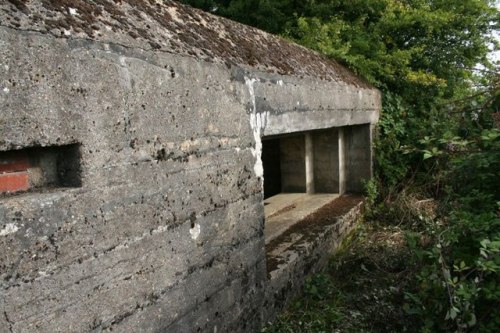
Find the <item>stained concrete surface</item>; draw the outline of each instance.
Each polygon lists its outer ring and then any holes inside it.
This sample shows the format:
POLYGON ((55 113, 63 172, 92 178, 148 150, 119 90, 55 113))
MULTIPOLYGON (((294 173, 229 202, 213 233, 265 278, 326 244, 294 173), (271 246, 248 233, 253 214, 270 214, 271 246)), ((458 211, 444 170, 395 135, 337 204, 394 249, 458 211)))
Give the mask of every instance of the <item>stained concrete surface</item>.
POLYGON ((329 203, 339 196, 338 194, 317 194, 295 193, 282 193, 264 200, 265 222, 265 240, 266 244, 282 234, 288 229, 295 224, 316 211, 320 208, 329 203))

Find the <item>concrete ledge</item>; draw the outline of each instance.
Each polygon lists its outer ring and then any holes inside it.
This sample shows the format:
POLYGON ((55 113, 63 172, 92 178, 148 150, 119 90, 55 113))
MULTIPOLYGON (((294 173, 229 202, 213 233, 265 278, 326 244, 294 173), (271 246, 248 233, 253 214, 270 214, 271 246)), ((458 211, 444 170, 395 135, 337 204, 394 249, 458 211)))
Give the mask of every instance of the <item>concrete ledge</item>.
POLYGON ((329 194, 325 193, 319 194, 291 193, 281 193, 277 195, 264 200, 265 222, 265 243, 268 244, 273 240, 281 235, 296 224, 304 219, 324 206, 330 203, 340 195, 336 194, 329 194))
POLYGON ((268 282, 263 310, 263 318, 265 322, 273 321, 278 314, 285 309, 292 299, 300 294, 305 281, 306 276, 320 270, 327 264, 328 260, 348 233, 353 229, 361 213, 364 202, 363 197, 355 195, 344 195, 332 201, 297 223, 282 234, 266 244, 266 251, 268 282))

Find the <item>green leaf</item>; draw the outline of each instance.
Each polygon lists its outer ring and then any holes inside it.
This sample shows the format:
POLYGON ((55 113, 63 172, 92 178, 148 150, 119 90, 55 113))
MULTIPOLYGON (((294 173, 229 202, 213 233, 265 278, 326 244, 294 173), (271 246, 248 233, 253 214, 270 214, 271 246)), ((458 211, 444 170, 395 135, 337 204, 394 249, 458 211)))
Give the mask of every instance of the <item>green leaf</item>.
POLYGON ((470 327, 474 326, 477 322, 476 317, 474 313, 471 313, 470 316, 469 321, 468 319, 467 325, 470 327))
POLYGON ((446 319, 449 319, 454 320, 457 316, 459 312, 459 310, 455 307, 451 307, 448 312, 446 316, 446 319))
POLYGON ((450 280, 451 279, 451 275, 449 270, 448 269, 444 269, 442 270, 443 272, 443 276, 446 281, 450 280))

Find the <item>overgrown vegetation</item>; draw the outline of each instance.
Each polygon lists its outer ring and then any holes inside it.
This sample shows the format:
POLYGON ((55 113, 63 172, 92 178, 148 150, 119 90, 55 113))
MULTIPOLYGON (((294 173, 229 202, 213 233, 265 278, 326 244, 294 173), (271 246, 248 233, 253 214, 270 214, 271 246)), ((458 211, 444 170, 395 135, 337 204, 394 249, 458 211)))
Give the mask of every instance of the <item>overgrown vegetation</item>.
POLYGON ((423 150, 424 159, 429 160, 430 168, 434 171, 425 185, 431 188, 439 200, 439 215, 433 218, 426 217, 409 236, 408 243, 412 252, 412 258, 419 269, 417 276, 418 289, 413 292, 407 292, 408 301, 407 310, 421 319, 422 332, 444 332, 497 332, 500 328, 500 154, 500 130, 472 128, 466 140, 447 132, 442 139, 423 138, 420 143, 426 146, 423 150), (426 236, 428 244, 424 247, 418 240, 426 236))
POLYGON ((372 225, 366 227, 375 235, 382 226, 402 236, 398 256, 382 250, 379 258, 371 258, 366 248, 368 239, 359 238, 354 248, 353 257, 345 256, 328 271, 309 280, 305 298, 273 327, 267 328, 266 332, 317 332, 338 330, 344 332, 500 332, 500 84, 498 66, 487 59, 488 50, 497 46, 491 32, 499 30, 499 13, 493 0, 188 0, 183 1, 188 3, 283 36, 339 60, 383 91, 383 108, 375 146, 376 160, 376 177, 366 184, 370 209, 367 218, 372 225), (388 290, 382 298, 385 303, 372 312, 359 312, 358 299, 366 295, 375 297, 376 290, 388 290), (371 272, 390 272, 385 275, 357 275, 356 266, 371 272), (341 266, 350 261, 360 260, 361 264, 341 266), (370 258, 368 262, 356 257, 356 253, 370 258), (361 324, 355 327, 349 323, 359 319, 361 324), (392 261, 402 264, 395 270, 392 261), (375 284, 372 289, 367 283, 371 280, 375 284))
POLYGON ((371 332, 417 332, 413 317, 405 312, 404 307, 405 302, 404 293, 408 288, 415 268, 406 261, 410 249, 406 246, 404 235, 400 227, 368 223, 359 227, 354 233, 351 241, 345 243, 345 247, 331 260, 327 269, 320 274, 311 277, 307 280, 303 297, 295 301, 285 313, 279 317, 274 324, 265 328, 263 332, 267 333, 336 332, 348 333, 371 332))

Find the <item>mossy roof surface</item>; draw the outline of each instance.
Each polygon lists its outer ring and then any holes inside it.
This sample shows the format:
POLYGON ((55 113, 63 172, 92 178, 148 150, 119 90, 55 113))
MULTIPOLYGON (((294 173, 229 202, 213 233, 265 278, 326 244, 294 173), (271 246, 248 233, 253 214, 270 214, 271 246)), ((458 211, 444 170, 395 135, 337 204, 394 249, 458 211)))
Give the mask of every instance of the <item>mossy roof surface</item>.
POLYGON ((310 50, 257 29, 168 0, 164 1, 158 0, 7 0, 0 3, 0 25, 22 30, 27 30, 48 33, 60 38, 81 38, 120 44, 124 46, 155 50, 195 57, 204 61, 255 68, 261 71, 303 77, 311 77, 331 81, 335 81, 366 88, 372 87, 336 62, 310 50))

